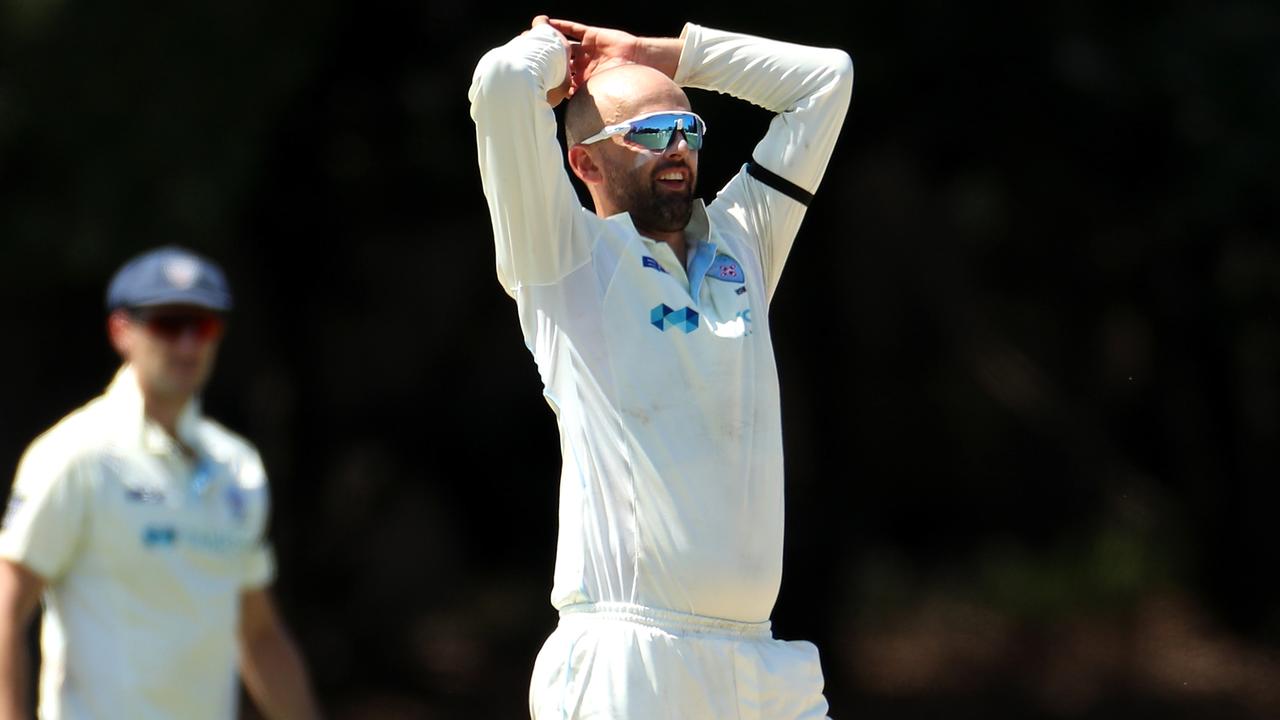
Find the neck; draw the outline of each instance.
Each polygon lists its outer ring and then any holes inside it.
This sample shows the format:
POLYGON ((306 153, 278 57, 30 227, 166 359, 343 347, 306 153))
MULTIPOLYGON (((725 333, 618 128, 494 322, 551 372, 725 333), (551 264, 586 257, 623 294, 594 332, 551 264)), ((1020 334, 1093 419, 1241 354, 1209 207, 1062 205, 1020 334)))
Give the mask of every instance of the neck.
MULTIPOLYGON (((687 254, 688 250, 685 227, 672 231, 664 231, 641 228, 637 226, 636 229, 639 234, 650 239, 665 243, 670 247, 683 266, 687 267, 687 254)), ((614 204, 608 197, 592 188, 592 197, 596 210, 598 217, 607 218, 627 210, 614 204)), ((635 220, 632 216, 633 227, 635 220)))
POLYGON ((687 267, 687 257, 688 247, 684 230, 674 231, 669 232, 657 231, 639 230, 640 234, 651 239, 667 244, 672 250, 680 262, 682 267, 687 267))
POLYGON ((144 395, 144 412, 147 418, 155 422, 174 438, 179 440, 177 431, 178 421, 189 399, 190 398, 161 398, 144 395))

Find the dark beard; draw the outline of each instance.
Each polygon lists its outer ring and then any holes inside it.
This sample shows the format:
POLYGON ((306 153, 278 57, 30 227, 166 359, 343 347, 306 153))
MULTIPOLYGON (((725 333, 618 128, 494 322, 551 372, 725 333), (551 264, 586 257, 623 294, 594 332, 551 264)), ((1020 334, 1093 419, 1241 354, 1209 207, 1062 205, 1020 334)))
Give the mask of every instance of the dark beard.
POLYGON ((690 182, 688 192, 678 194, 661 190, 654 179, 662 170, 657 170, 647 177, 636 175, 614 176, 611 181, 620 202, 620 207, 626 208, 636 228, 643 231, 672 232, 685 229, 692 215, 695 182, 690 182))

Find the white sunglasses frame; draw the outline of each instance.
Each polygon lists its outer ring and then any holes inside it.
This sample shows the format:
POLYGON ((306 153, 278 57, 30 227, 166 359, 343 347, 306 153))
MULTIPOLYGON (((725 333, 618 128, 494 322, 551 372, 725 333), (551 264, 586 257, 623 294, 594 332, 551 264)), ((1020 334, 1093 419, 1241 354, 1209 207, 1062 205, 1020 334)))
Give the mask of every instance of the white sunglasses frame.
MULTIPOLYGON (((632 130, 632 124, 643 120, 662 115, 674 114, 691 115, 696 118, 702 129, 700 135, 706 136, 708 129, 707 123, 698 114, 688 110, 662 110, 641 114, 617 124, 607 125, 594 135, 581 141, 580 145, 589 145, 620 135, 624 135, 632 130)), ((683 120, 677 122, 676 130, 684 133, 683 120)), ((651 149, 637 143, 630 143, 641 147, 652 152, 660 152, 657 150, 651 149)))

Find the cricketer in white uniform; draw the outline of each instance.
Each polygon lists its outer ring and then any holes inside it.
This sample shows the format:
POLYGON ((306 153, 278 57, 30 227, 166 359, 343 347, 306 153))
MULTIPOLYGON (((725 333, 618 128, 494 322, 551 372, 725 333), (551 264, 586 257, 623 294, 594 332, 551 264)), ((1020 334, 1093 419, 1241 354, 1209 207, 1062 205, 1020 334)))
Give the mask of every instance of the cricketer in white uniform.
POLYGON ((539 16, 531 29, 481 58, 469 89, 482 179, 494 229, 498 280, 516 302, 525 341, 539 368, 546 399, 558 418, 563 462, 556 569, 551 599, 562 619, 536 659, 529 698, 534 718, 735 718, 753 720, 826 717, 818 652, 810 643, 773 640, 769 620, 780 585, 783 538, 783 458, 778 381, 766 312, 810 197, 824 173, 851 98, 852 62, 844 51, 808 47, 686 24, 680 38, 651 39, 539 16), (693 114, 680 85, 727 93, 777 113, 749 163, 706 205, 693 197, 697 155, 707 124, 693 114), (570 166, 591 192, 597 211, 583 209, 564 167, 553 108, 569 88, 589 101, 565 110, 570 166), (595 125, 576 133, 573 119, 585 113, 595 125))
POLYGON ((302 662, 266 594, 275 569, 264 535, 268 514, 268 480, 254 446, 202 414, 196 392, 209 373, 231 299, 221 269, 206 259, 175 247, 144 254, 124 266, 112 282, 108 298, 110 336, 126 360, 103 395, 72 413, 31 443, 20 463, 0 533, 0 668, 11 672, 0 683, 0 718, 22 718, 23 634, 43 589, 39 717, 51 720, 99 718, 226 720, 237 717, 238 666, 260 708, 271 718, 316 716, 302 662))

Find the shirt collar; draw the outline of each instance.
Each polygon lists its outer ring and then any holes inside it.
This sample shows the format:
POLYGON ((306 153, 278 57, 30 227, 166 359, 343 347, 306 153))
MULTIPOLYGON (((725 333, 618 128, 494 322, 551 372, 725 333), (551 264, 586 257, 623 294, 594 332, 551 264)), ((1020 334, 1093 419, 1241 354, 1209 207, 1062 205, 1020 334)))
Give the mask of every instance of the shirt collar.
MULTIPOLYGON (((707 241, 710 233, 710 220, 706 211, 705 202, 700 198, 694 198, 691 216, 685 228, 686 240, 692 248, 693 243, 707 241)), ((606 220, 623 220, 631 226, 634 231, 635 227, 629 212, 623 211, 607 217, 606 220)))
MULTIPOLYGON (((143 396, 134 367, 126 363, 118 371, 106 391, 105 396, 114 409, 116 434, 119 442, 127 446, 140 448, 153 453, 169 453, 178 451, 174 439, 159 424, 145 416, 143 396)), ((199 399, 193 397, 181 411, 177 424, 177 434, 182 443, 193 449, 198 449, 198 428, 202 416, 199 399)))
MULTIPOLYGON (((714 243, 710 242, 711 227, 709 217, 706 211, 705 202, 699 198, 694 198, 691 216, 685 228, 688 256, 692 258, 699 245, 709 244, 714 248, 714 243)), ((632 230, 639 234, 629 213, 624 211, 608 217, 608 220, 621 220, 628 224, 632 230)), ((640 234, 642 240, 650 245, 660 242, 640 234)))

